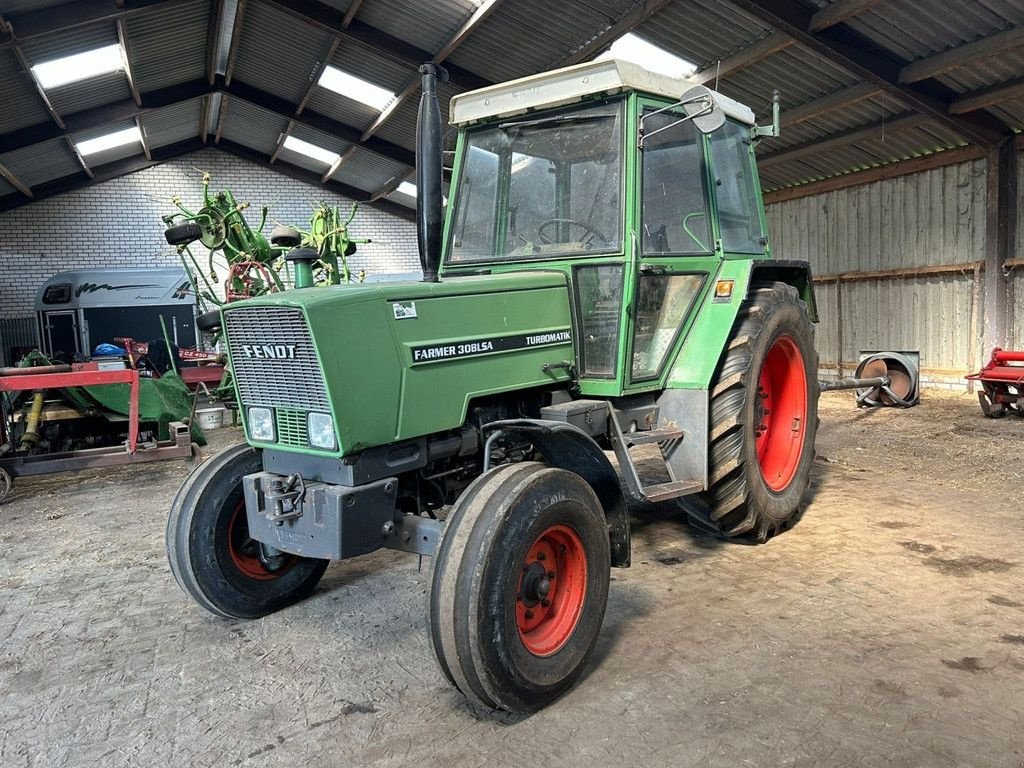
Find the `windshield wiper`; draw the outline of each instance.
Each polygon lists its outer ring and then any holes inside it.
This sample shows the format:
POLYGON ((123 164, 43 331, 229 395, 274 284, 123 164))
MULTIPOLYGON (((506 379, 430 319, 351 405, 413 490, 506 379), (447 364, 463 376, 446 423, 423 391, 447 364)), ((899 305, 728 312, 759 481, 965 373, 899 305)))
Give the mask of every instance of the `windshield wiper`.
POLYGON ((500 130, 505 131, 516 129, 528 128, 551 124, 572 123, 589 122, 616 118, 618 114, 565 114, 556 116, 526 121, 521 121, 502 123, 497 126, 500 130))

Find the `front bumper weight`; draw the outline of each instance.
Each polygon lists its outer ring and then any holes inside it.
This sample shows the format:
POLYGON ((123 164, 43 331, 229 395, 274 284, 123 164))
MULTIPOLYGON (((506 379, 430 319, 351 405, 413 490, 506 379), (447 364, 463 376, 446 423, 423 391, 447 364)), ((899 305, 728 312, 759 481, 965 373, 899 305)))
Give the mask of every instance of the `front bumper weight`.
MULTIPOLYGON (((281 491, 282 482, 290 479, 279 474, 260 472, 243 477, 242 482, 250 537, 280 551, 311 558, 340 560, 371 552, 382 547, 393 535, 398 485, 397 478, 387 478, 363 485, 352 487, 320 483, 305 483, 303 492, 287 505, 285 515, 275 502, 281 491)), ((297 482, 292 488, 303 486, 297 482)))

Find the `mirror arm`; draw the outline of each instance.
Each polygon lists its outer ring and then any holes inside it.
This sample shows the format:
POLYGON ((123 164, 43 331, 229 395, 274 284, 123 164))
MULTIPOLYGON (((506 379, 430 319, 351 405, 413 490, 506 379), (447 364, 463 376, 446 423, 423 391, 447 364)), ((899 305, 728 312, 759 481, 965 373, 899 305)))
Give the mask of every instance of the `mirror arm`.
POLYGON ((712 100, 702 96, 680 101, 641 116, 638 121, 638 139, 637 144, 639 149, 643 151, 644 140, 661 132, 674 127, 684 122, 713 112, 714 104, 712 100), (672 123, 661 127, 649 133, 645 131, 644 120, 667 111, 671 111, 688 104, 696 103, 705 100, 705 106, 701 111, 694 114, 689 114, 672 123))
POLYGON ((774 89, 772 95, 772 124, 768 126, 754 126, 752 129, 752 138, 756 141, 766 137, 779 137, 781 133, 780 94, 779 89, 774 89))

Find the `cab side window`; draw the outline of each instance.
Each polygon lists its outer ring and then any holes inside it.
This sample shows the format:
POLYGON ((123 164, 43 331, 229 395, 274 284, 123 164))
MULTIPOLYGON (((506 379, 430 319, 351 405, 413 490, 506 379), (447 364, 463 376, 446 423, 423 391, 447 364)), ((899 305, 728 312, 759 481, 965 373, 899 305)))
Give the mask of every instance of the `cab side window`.
POLYGON ((644 128, 646 137, 643 148, 643 226, 642 241, 644 254, 694 254, 711 253, 712 247, 705 180, 706 176, 701 135, 690 120, 679 122, 683 115, 673 112, 645 115, 644 128))
POLYGON ((745 127, 728 120, 725 126, 712 134, 710 138, 719 220, 723 251, 738 253, 763 253, 766 247, 758 207, 751 159, 749 133, 745 127))

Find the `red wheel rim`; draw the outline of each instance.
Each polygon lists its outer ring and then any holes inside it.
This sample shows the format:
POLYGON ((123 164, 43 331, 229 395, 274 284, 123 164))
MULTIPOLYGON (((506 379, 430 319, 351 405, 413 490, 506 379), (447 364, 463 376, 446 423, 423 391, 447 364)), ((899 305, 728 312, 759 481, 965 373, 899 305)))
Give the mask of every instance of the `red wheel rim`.
POLYGON ((803 447, 807 413, 807 389, 806 372, 800 349, 792 337, 785 335, 776 340, 764 360, 759 377, 755 415, 755 447, 759 465, 764 481, 773 492, 781 492, 789 486, 797 472, 803 447))
POLYGON ((520 638, 528 652, 540 657, 550 656, 558 652, 570 639, 580 619, 586 596, 587 568, 585 549, 579 535, 571 527, 562 524, 552 526, 541 533, 528 552, 518 582, 516 610, 516 621, 520 638))
POLYGON ((258 580, 271 580, 279 578, 289 571, 297 561, 296 556, 284 555, 278 568, 270 570, 259 557, 259 543, 250 537, 244 510, 244 500, 240 500, 233 511, 227 530, 227 548, 232 561, 238 570, 247 577, 258 580))

